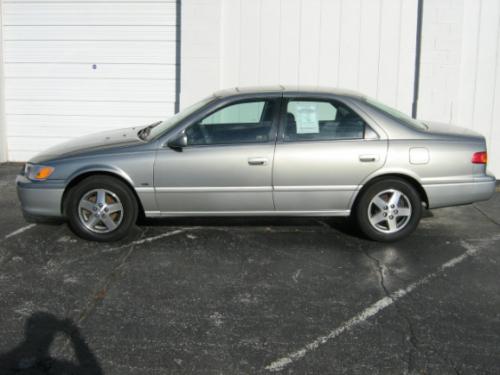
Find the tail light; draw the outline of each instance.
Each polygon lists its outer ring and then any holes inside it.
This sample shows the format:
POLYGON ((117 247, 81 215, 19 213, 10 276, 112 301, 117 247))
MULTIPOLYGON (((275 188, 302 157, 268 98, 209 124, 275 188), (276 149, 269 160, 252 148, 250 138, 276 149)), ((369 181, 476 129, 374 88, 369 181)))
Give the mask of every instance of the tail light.
POLYGON ((475 152, 472 157, 472 163, 475 164, 487 164, 487 152, 485 151, 481 151, 483 152, 475 152))

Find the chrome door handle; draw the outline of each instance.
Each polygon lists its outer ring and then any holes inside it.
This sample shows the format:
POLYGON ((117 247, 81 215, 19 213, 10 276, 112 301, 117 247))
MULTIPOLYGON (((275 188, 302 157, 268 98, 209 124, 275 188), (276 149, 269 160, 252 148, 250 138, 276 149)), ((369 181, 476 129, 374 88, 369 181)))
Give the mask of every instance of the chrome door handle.
POLYGON ((248 164, 251 165, 267 165, 268 161, 268 159, 263 157, 250 157, 252 158, 248 158, 248 164))
POLYGON ((362 162, 373 162, 377 161, 379 157, 378 155, 370 154, 366 154, 364 155, 359 155, 359 160, 362 162))

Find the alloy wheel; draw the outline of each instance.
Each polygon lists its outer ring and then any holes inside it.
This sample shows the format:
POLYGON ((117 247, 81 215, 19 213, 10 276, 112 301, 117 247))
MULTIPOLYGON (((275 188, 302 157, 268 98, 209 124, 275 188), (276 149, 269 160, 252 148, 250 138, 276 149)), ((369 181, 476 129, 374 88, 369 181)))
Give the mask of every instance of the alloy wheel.
POLYGON ((118 196, 114 193, 105 189, 94 189, 83 195, 78 204, 78 213, 80 220, 85 227, 89 230, 96 233, 108 233, 113 231, 118 228, 123 218, 124 208, 118 196))
POLYGON ((395 233, 401 230, 409 223, 412 213, 412 207, 409 199, 405 194, 398 190, 394 189, 388 189, 379 193, 373 197, 368 206, 368 218, 371 225, 378 231, 384 233, 395 233))

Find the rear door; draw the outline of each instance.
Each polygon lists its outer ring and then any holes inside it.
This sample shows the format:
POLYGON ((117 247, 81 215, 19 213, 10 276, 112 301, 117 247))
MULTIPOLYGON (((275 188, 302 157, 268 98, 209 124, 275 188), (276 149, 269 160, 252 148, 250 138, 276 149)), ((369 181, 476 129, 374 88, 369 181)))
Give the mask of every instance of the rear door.
POLYGON ((215 214, 243 214, 274 211, 272 192, 272 170, 279 112, 280 98, 260 98, 233 102, 190 124, 184 131, 187 138, 187 146, 178 151, 165 146, 158 151, 155 166, 155 188, 157 201, 160 211, 165 215, 186 214, 206 215, 215 214))
POLYGON ((341 101, 321 98, 294 98, 284 98, 280 121, 281 127, 275 153, 273 179, 275 210, 282 211, 313 212, 343 215, 348 213, 350 201, 364 178, 382 166, 386 158, 387 141, 380 138, 361 115, 341 101))

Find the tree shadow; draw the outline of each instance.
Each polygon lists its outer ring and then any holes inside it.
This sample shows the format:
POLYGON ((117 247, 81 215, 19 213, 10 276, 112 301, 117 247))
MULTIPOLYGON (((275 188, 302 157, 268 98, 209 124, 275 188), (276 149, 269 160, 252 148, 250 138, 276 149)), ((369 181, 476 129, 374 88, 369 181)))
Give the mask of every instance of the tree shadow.
POLYGON ((102 375, 103 372, 96 358, 81 335, 77 326, 69 319, 59 319, 51 314, 43 312, 36 312, 26 320, 24 341, 13 349, 5 353, 0 354, 0 374, 5 375, 17 374, 30 375, 40 374, 61 375, 65 374, 78 375, 102 375), (57 334, 62 334, 70 340, 73 349, 75 361, 53 358, 50 354, 50 348, 57 334))

